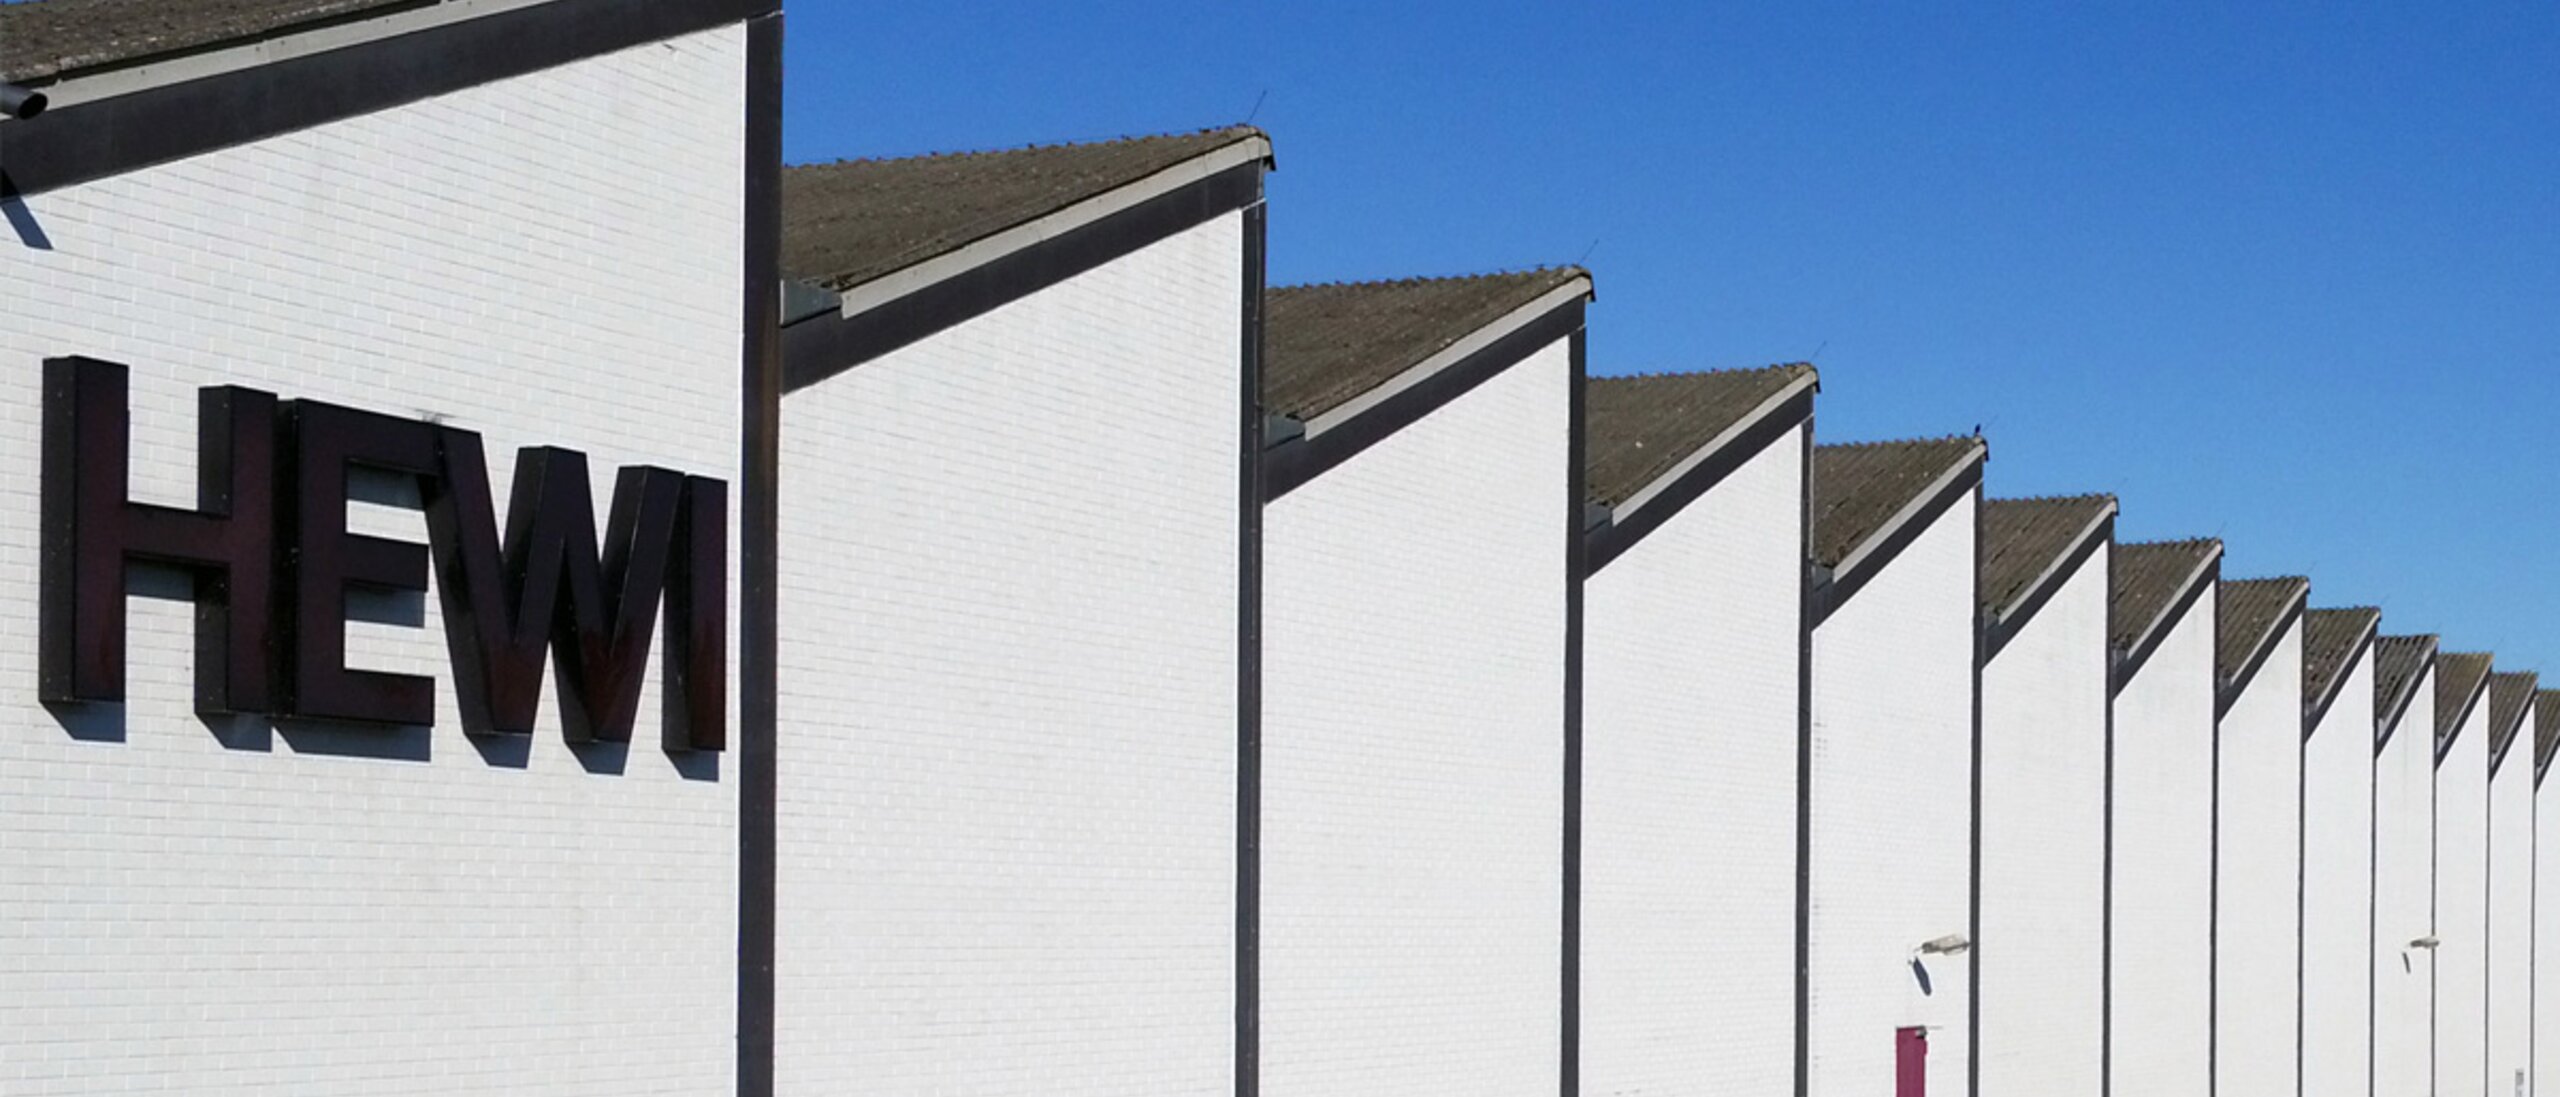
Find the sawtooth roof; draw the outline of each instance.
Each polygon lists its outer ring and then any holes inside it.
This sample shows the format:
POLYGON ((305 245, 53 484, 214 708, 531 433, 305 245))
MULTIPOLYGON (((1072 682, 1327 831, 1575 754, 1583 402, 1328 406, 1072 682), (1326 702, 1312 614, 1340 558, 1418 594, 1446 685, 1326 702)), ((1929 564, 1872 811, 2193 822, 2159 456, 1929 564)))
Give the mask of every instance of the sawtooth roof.
POLYGON ((2339 678, 2351 670, 2349 661, 2367 636, 2378 627, 2381 614, 2378 607, 2346 607, 2307 610, 2304 620, 2304 657, 2303 688, 2305 701, 2316 702, 2326 697, 2336 688, 2339 678))
POLYGON ((2376 641, 2375 697, 2377 722, 2390 719, 2432 664, 2440 639, 2432 634, 2379 636, 2376 641))
POLYGON ((2170 609, 2202 567, 2217 556, 2222 543, 2212 538, 2171 541, 2122 543, 2115 548, 2110 618, 2110 644, 2119 651, 2131 650, 2161 615, 2170 609))
POLYGON ((2218 591, 2218 612, 2217 677, 2227 685, 2246 668, 2247 663, 2283 621, 2286 614, 2308 594, 2309 581, 2302 577, 2278 577, 2270 578, 2221 581, 2218 591))
POLYGON ((1262 395, 1265 411, 1307 420, 1343 405, 1429 359, 1433 355, 1557 289, 1590 277, 1581 267, 1558 267, 1470 276, 1306 285, 1271 289, 1266 295, 1262 395))
POLYGON ((1816 375, 1812 365, 1797 363, 1755 369, 1650 374, 1589 379, 1585 393, 1586 447, 1586 488, 1592 502, 1617 505, 1650 485, 1799 380, 1816 375))
POLYGON ((2532 672, 2498 672, 2489 677, 2489 700, 2491 717, 2489 749, 2491 758, 2496 759, 2507 749, 2522 725, 2525 714, 2537 691, 2539 676, 2532 672))
POLYGON ((2451 744, 2458 735, 2464 708, 2486 684, 2494 661, 2493 654, 2440 652, 2437 657, 2436 731, 2439 748, 2451 744))
POLYGON ((426 7, 437 0, 31 0, 0 5, 0 80, 18 83, 45 82, 90 71, 127 66, 148 60, 239 45, 373 14, 382 9, 426 7))
POLYGON ((842 291, 1035 220, 1217 150, 1266 136, 1252 126, 1233 126, 1182 134, 889 159, 865 159, 787 167, 782 176, 782 265, 785 276, 842 291))
POLYGON ((1815 450, 1813 540, 1816 564, 1835 568, 1945 475, 1983 457, 1987 451, 1981 439, 1971 435, 1944 438, 1822 445, 1815 450))
POLYGON ((1982 607, 2003 615, 2028 595, 2034 582, 2079 546, 2081 534, 2114 508, 2115 500, 2111 495, 2092 495, 1987 500, 1984 507, 1979 587, 1982 607))

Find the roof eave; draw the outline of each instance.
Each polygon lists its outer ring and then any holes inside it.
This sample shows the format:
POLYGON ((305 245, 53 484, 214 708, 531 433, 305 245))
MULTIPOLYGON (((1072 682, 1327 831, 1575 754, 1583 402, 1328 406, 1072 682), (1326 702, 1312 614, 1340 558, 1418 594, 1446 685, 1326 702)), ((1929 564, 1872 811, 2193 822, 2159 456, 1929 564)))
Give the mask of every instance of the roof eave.
POLYGON ((2404 684, 2396 697, 2390 699, 2377 714, 2377 730, 2375 742, 2377 752, 2387 744, 2416 697, 2421 686, 2430 685, 2428 679, 2434 673, 2436 656, 2441 646, 2439 639, 2429 638, 2425 641, 2420 669, 2404 684))
POLYGON ((2284 636, 2301 618, 2307 607, 2308 584, 2303 582, 2289 599, 2284 609, 2277 614, 2272 623, 2252 644, 2249 653, 2236 673, 2218 689, 2217 720, 2228 711, 2246 691, 2284 636))
POLYGON ((1269 138, 1257 132, 1246 132, 1233 142, 1210 149, 1132 181, 1095 194, 1047 214, 990 232, 958 247, 836 290, 839 316, 848 318, 874 310, 924 289, 1238 167, 1258 164, 1267 170, 1274 160, 1269 138))
POLYGON ((2367 614, 2367 623, 2332 681, 2326 685, 2321 695, 2306 704, 2303 734, 2306 739, 2316 732, 2337 699, 2342 696, 2346 685, 2353 678, 2356 668, 2364 661, 2371 658, 2379 635, 2380 616, 2378 612, 2367 614))
POLYGON ((2112 658, 2111 689, 2119 691, 2124 688, 2164 640, 2169 630, 2201 601, 2203 592, 2219 579, 2219 567, 2225 546, 2214 540, 2203 557, 2149 621, 2133 635, 2130 643, 2112 658))
POLYGON ((1300 422, 1304 437, 1314 439, 1349 422, 1415 388, 1561 308, 1591 300, 1594 286, 1588 274, 1578 274, 1490 322, 1466 332, 1439 350, 1363 392, 1300 422))
POLYGON ((1983 658, 1986 663, 2004 649, 2008 641, 2020 632, 2052 597, 2094 555, 2099 544, 2112 538, 2113 524, 2119 513, 2119 503, 2110 497, 2099 513, 2069 541, 2065 550, 2057 555, 2019 594, 1991 612, 1983 658))

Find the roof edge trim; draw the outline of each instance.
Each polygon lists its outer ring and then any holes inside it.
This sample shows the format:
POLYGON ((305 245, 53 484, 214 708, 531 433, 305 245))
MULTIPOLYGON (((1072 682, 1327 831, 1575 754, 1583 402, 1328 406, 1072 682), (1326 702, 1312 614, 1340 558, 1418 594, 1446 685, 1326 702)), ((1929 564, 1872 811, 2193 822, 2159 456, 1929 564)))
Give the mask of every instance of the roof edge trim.
POLYGON ((1901 529, 1941 503, 1939 498, 1970 473, 1978 473, 1987 456, 1987 445, 1977 438, 1964 458, 1934 480, 1857 545, 1852 547, 1832 570, 1835 575, 1847 575, 1866 569, 1868 557, 1876 554, 1901 529))
POLYGON ((2303 734, 2306 740, 2316 732, 2334 704, 2344 693, 2345 686, 2361 663, 2371 657, 2379 636, 2380 616, 2378 612, 2373 614, 2371 623, 2363 629, 2359 639, 2338 673, 2321 696, 2312 700, 2306 707, 2303 734))
POLYGON ((2524 704, 2520 708, 2514 720, 2503 730, 2495 727, 2490 728, 2491 744, 2498 744, 2503 736, 2503 746, 2494 746, 2489 761, 2489 772, 2494 775, 2506 757, 2512 753, 2518 739, 2522 737, 2522 726, 2533 718, 2536 701, 2533 692, 2529 691, 2524 704))
POLYGON ((52 108, 68 107, 168 85, 232 73, 292 59, 559 0, 412 0, 404 4, 282 26, 257 34, 168 51, 22 81, 26 86, 46 88, 52 108))
POLYGON ((2182 582, 2177 594, 2137 632, 2132 643, 2115 658, 2111 694, 2123 690, 2165 640, 2169 632, 2201 599, 2202 593, 2219 580, 2224 545, 2216 540, 2205 556, 2182 582))
POLYGON ((2008 644, 2088 561, 2100 545, 2111 540, 2120 508, 2116 500, 2109 499, 2105 509, 2069 541, 2070 547, 2058 556, 2007 605, 1994 608, 1985 623, 1987 633, 1983 658, 1986 665, 2008 644))
POLYGON ((1689 474, 1741 439, 1764 420, 1780 411, 1801 392, 1818 389, 1818 376, 1807 372, 1761 403, 1689 455, 1611 508, 1613 514, 1633 514, 1667 491, 1681 478, 1689 474))
POLYGON ((2458 714, 2450 725, 2451 730, 2434 747, 2435 763, 2440 766, 2458 742, 2463 730, 2474 711, 2479 708, 2487 695, 2490 675, 2484 674, 2477 686, 2468 693, 2465 700, 2457 709, 2458 714))
POLYGON ((1249 135, 1045 215, 983 236, 952 250, 888 272, 839 292, 839 314, 846 319, 870 311, 968 271, 994 262, 1242 165, 1258 163, 1268 167, 1274 158, 1271 143, 1266 136, 1249 135))
POLYGON ((2441 646, 2440 640, 2430 640, 2425 644, 2424 667, 2411 677, 2397 696, 2389 700, 2383 711, 2377 713, 2376 753, 2386 746, 2417 695, 2420 685, 2426 684, 2435 672, 2435 658, 2441 646))
MULTIPOLYGON (((1816 578, 1814 627, 1820 626, 1926 530, 1927 526, 1953 507, 1959 498, 1980 493, 1987 447, 1977 440, 1967 457, 1928 486, 1831 569, 1812 565, 1816 578)), ((1974 588, 1979 586, 1979 566, 1970 569, 1974 588)), ((1978 603, 1978 590, 1968 598, 1969 606, 1978 603)), ((1978 552, 1979 502, 1977 498, 1976 535, 1978 552)), ((1967 617, 1978 622, 1971 610, 1967 617)))
POLYGON ((2299 623, 2307 609, 2309 589, 2306 581, 2270 628, 2256 640, 2238 672, 2226 683, 2219 684, 2217 691, 2217 721, 2231 708, 2246 691, 2287 632, 2299 623))
POLYGON ((1487 324, 1473 330, 1419 362, 1354 397, 1303 422, 1305 435, 1310 441, 1417 387, 1437 374, 1469 358, 1568 303, 1590 300, 1594 285, 1589 275, 1579 275, 1487 324))
MULTIPOLYGON (((1598 571, 1722 482, 1724 478, 1766 452, 1780 440, 1804 427, 1812 418, 1815 384, 1792 386, 1768 404, 1753 410, 1732 430, 1714 440, 1633 497, 1615 506, 1586 504, 1598 519, 1586 532, 1586 577, 1598 571)), ((1809 467, 1799 470, 1799 478, 1809 476, 1809 467)))

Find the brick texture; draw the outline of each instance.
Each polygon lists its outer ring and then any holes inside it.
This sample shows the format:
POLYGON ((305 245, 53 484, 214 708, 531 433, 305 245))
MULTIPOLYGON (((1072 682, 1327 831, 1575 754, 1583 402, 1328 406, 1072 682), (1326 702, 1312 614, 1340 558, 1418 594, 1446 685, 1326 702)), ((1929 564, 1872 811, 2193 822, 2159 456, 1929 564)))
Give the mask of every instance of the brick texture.
POLYGON ((2217 730, 2215 882, 2215 1093, 2232 1095, 2293 1093, 2297 1083, 2301 875, 2300 824, 2302 744, 2301 702, 2302 625, 2296 618, 2220 721, 2217 730))
MULTIPOLYGON (((192 618, 182 577, 138 569, 130 614, 128 701, 48 711, 35 698, 41 358, 82 353, 132 366, 133 499, 193 508, 197 387, 230 383, 454 424, 483 434, 502 513, 516 447, 559 444, 586 452, 601 502, 621 464, 651 463, 729 480, 737 503, 742 115, 700 106, 744 82, 744 35, 734 27, 647 46, 35 197, 24 208, 45 244, 0 235, 0 278, 13 294, 0 343, 13 382, 0 392, 0 602, 21 609, 0 640, 0 990, 0 1092, 16 1097, 87 1095, 697 1094, 727 1092, 734 1070, 737 801, 733 757, 664 755, 645 732, 627 753, 565 745, 551 692, 530 739, 475 740, 462 734, 451 688, 439 685, 435 728, 399 730, 199 720, 191 708, 192 618)), ((436 595, 409 604, 415 623, 348 625, 352 666, 451 677, 436 595)), ((423 541, 416 510, 362 505, 352 527, 423 541)), ((654 661, 641 719, 658 713, 654 661)))
POLYGON ((2534 823, 2532 760, 2534 716, 2530 703, 2522 716, 2523 726, 2498 769, 2488 780, 2488 822, 2487 1085, 2492 1094, 2530 1093, 2534 956, 2532 952, 2534 823))
POLYGON ((1559 1076, 1564 634, 1570 353, 1559 341, 1267 506, 1265 532, 1261 1082, 1268 1097, 1553 1095, 1559 1076))
POLYGON ((2487 1092, 2486 1000, 2487 996, 2488 860, 2487 748, 2490 705, 2484 696, 2465 718, 2458 737, 2436 766, 2434 932, 2442 943, 2436 951, 2433 1061, 2438 1095, 2487 1092))
POLYGON ((784 1094, 1225 1094, 1233 1057, 1242 215, 1211 221, 788 396, 784 405, 777 1081, 784 1094))
POLYGON ((2409 943, 2433 934, 2434 792, 2433 748, 2435 677, 2430 670, 2421 673, 2394 734, 2377 752, 2375 775, 2375 877, 2373 1091, 2377 1097, 2421 1097, 2431 1092, 2432 990, 2437 953, 2409 943))
POLYGON ((2341 691, 2304 744, 2302 1093, 2359 1093, 2367 1091, 2370 1062, 2368 1051, 2372 1006, 2370 955, 2374 929, 2374 845, 2373 656, 2370 648, 2345 672, 2341 691))
POLYGON ((2109 1019, 2112 1048, 2109 1090, 2116 1097, 2192 1097, 2210 1088, 2212 826, 2215 606, 2209 592, 2174 623, 2153 653, 2114 697, 2112 948, 2109 1019))
POLYGON ((1588 580, 1586 590, 1580 1075, 1586 1094, 1788 1093, 1793 1085, 1800 597, 1804 427, 1777 440, 1588 580))

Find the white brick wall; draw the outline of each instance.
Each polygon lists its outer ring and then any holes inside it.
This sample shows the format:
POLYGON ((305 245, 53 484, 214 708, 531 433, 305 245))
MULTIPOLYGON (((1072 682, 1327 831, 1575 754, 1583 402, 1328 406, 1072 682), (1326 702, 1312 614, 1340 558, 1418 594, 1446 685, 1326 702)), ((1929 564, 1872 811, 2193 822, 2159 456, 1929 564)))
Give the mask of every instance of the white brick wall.
POLYGON ((1806 426, 1775 441, 1594 576, 1586 583, 1581 956, 1581 1091, 1591 1094, 1784 1094, 1793 1089, 1800 597, 1806 426))
POLYGON ((1949 509, 1816 630, 1814 641, 1809 1080, 1812 1094, 1888 1093, 1893 1083, 1897 1027, 1927 1026, 1930 1091, 1961 1094, 1968 1082, 1969 956, 1927 958, 1927 991, 1915 971, 1915 949, 1925 941, 1970 930, 1973 643, 1977 491, 1949 509))
POLYGON ((2374 779, 2373 724, 2373 656, 2370 647, 2348 670, 2338 695, 2304 745, 2302 1084, 2303 1094, 2351 1094, 2367 1092, 2370 1062, 2373 908, 2374 779))
POLYGON ((1232 1079, 1242 214, 1229 214, 786 397, 783 433, 777 1085, 784 1094, 1224 1094, 1232 1079))
MULTIPOLYGON (((12 289, 0 350, 12 381, 0 394, 0 597, 17 623, 0 635, 0 1094, 41 1095, 705 1094, 727 1092, 734 1073, 736 760, 695 781, 652 745, 585 759, 622 772, 590 772, 563 742, 552 696, 519 764, 494 764, 461 732, 436 596, 423 598, 423 626, 350 625, 354 663, 440 679, 433 731, 230 726, 231 748, 191 711, 192 618, 184 602, 131 602, 128 702, 55 716, 36 701, 39 360, 80 353, 131 365, 135 499, 193 508, 197 387, 233 383, 402 415, 433 415, 483 434, 502 513, 517 446, 556 444, 586 451, 601 507, 620 464, 650 462, 738 483, 741 112, 731 107, 744 78, 744 34, 733 28, 688 36, 27 199, 49 250, 0 234, 0 281, 12 289)), ((424 540, 418 513, 364 507, 363 530, 424 540)), ((640 709, 645 726, 658 712, 654 670, 640 709)))
POLYGON ((2533 920, 2533 1077, 2531 1093, 2560 1094, 2560 783, 2545 774, 2534 789, 2535 870, 2533 920))
POLYGON ((2487 808, 2486 749, 2489 705, 2485 695, 2474 705, 2453 745, 2436 767, 2435 931, 2440 940, 2434 990, 2434 1067, 2438 1097, 2483 1092, 2486 1086, 2487 906, 2487 808))
POLYGON ((2375 878, 2373 1090, 2375 1097, 2427 1097, 2431 1094, 2432 1000, 2436 952, 2408 947, 2410 942, 2433 934, 2434 806, 2433 732, 2435 676, 2431 669, 2419 675, 2412 696, 2391 738, 2377 753, 2375 776, 2375 878))
POLYGON ((2114 700, 2113 936, 2110 1023, 2113 1097, 2193 1097, 2209 1087, 2213 763, 2215 610, 2209 591, 2179 619, 2114 700))
POLYGON ((2215 970, 2216 1094, 2220 1097, 2278 1097, 2296 1092, 2298 1054, 2301 746, 2301 626, 2298 619, 2288 625, 2263 664, 2219 722, 2217 737, 2216 926, 2215 970))
POLYGON ((2532 712, 2528 704, 2523 725, 2502 764, 2489 780, 2488 883, 2488 1084, 2491 1093, 2503 1096, 2529 1092, 2533 963, 2531 949, 2533 845, 2532 712))
POLYGON ((1570 354, 1561 340, 1267 506, 1265 515, 1261 1084, 1270 1097, 1553 1095, 1559 1074, 1562 755, 1570 354))
POLYGON ((1978 1093, 1984 1097, 2049 1097, 2060 1094, 2095 1094, 2101 1089, 2106 823, 2109 545, 2092 554, 1987 665, 1983 675, 1980 908, 1978 1093))

